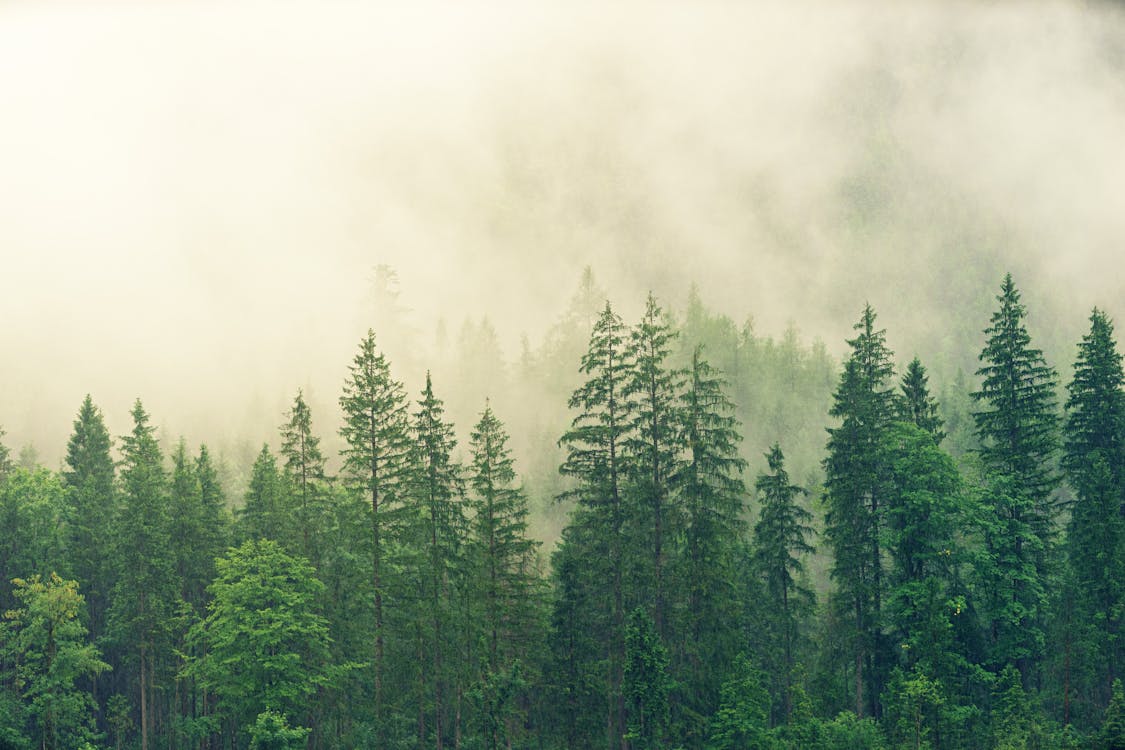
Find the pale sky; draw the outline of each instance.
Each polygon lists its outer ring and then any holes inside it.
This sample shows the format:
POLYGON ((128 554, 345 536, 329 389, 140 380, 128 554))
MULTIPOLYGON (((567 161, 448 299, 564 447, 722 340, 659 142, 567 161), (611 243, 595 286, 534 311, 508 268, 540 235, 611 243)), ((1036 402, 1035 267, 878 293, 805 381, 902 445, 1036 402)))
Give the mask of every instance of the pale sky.
POLYGON ((127 429, 129 404, 139 395, 161 425, 195 440, 252 433, 248 413, 275 413, 303 385, 333 400, 360 334, 372 324, 371 280, 377 263, 394 266, 423 353, 440 318, 455 332, 465 316, 490 317, 511 357, 523 332, 535 343, 563 309, 588 264, 626 312, 637 308, 649 288, 678 305, 694 279, 710 304, 773 335, 792 322, 836 351, 866 299, 875 305, 902 355, 941 351, 987 322, 958 318, 967 308, 988 310, 1003 270, 1011 269, 1057 339, 1073 341, 1096 303, 1121 320, 1125 302, 1125 17, 1098 3, 911 3, 904 9, 882 2, 421 3, 404 10, 366 2, 88 2, 0 2, 0 422, 13 449, 30 440, 56 461, 84 393, 91 392, 117 435, 127 429), (961 270, 980 267, 968 289, 958 283, 961 270))

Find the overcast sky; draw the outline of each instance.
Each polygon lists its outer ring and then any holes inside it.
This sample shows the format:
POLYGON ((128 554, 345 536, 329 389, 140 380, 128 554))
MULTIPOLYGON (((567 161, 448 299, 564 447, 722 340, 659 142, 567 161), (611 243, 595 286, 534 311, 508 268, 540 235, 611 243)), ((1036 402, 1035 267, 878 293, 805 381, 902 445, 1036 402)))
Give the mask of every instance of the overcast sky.
POLYGON ((456 331, 465 315, 491 317, 512 356, 523 332, 535 342, 563 310, 587 264, 629 313, 649 288, 678 305, 694 280, 712 305, 771 334, 791 323, 837 350, 866 299, 873 301, 898 350, 938 351, 986 322, 961 313, 989 308, 1002 272, 1011 269, 1054 336, 1073 341, 1095 303, 1121 320, 1125 305, 1125 21, 1114 7, 1091 3, 892 3, 880 2, 413 4, 405 11, 367 2, 91 2, 0 2, 0 418, 9 447, 31 441, 56 462, 83 394, 91 392, 117 434, 126 430, 131 399, 142 397, 160 425, 195 440, 238 435, 255 413, 275 414, 301 385, 333 400, 360 334, 372 324, 374 266, 394 266, 423 350, 439 318, 456 331))

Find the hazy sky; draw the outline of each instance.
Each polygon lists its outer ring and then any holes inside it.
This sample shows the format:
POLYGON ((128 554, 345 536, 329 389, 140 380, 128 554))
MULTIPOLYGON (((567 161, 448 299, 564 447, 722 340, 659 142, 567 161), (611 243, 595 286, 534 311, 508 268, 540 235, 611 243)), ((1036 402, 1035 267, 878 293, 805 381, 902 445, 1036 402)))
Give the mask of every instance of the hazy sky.
POLYGON ((373 266, 394 266, 423 351, 439 318, 456 331, 465 315, 490 316, 512 355, 521 332, 536 340, 563 309, 588 264, 628 312, 650 287, 677 305, 694 279, 711 304, 772 334, 792 321, 836 350, 865 301, 872 300, 901 354, 939 352, 979 332, 1003 271, 1011 268, 1048 335, 1072 342, 1095 303, 1125 318, 1125 22, 1117 6, 1083 3, 714 2, 415 4, 407 12, 368 2, 0 2, 0 421, 13 448, 29 440, 56 461, 83 394, 91 391, 117 435, 126 430, 131 399, 141 396, 158 422, 195 440, 240 434, 251 414, 268 413, 272 426, 299 385, 333 402, 360 334, 371 324, 373 266))

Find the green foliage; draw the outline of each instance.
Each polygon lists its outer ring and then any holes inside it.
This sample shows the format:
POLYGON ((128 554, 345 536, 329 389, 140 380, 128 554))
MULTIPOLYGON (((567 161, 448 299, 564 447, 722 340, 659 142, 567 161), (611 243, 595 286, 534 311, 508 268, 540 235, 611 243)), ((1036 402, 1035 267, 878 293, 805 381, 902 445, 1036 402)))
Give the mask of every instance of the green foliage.
POLYGON ((336 672, 328 662, 328 625, 316 608, 316 599, 323 587, 308 561, 287 555, 273 540, 247 541, 216 562, 217 578, 207 589, 212 598, 206 619, 194 626, 189 638, 200 645, 199 656, 185 667, 185 676, 194 677, 218 698, 219 713, 242 727, 250 727, 260 712, 271 708, 288 715, 298 715, 307 707, 306 700, 322 685, 329 683, 336 672))
POLYGON ((667 648, 663 644, 652 619, 641 607, 630 613, 625 632, 626 646, 623 689, 628 702, 627 731, 625 735, 631 746, 640 750, 663 747, 669 712, 668 698, 672 685, 668 672, 669 660, 667 648))
POLYGON ((287 532, 291 521, 286 512, 286 496, 285 487, 274 456, 267 445, 263 445, 252 467, 250 479, 240 514, 241 534, 251 539, 271 539, 279 542, 290 537, 287 532))
POLYGON ((984 332, 988 340, 980 355, 981 389, 971 394, 980 408, 974 414, 988 489, 982 499, 992 511, 985 537, 990 598, 986 603, 991 626, 994 665, 1015 664, 1025 673, 1030 660, 1042 652, 1046 576, 1051 563, 1056 511, 1051 494, 1058 482, 1054 462, 1057 444, 1056 377, 1039 350, 1032 347, 1024 322, 1026 312, 1010 275, 1005 276, 998 299, 999 307, 984 332))
POLYGON ((916 356, 909 364, 901 380, 901 416, 903 420, 914 424, 919 428, 931 435, 938 445, 944 440, 943 421, 939 413, 938 403, 930 395, 926 370, 916 356))
POLYGON ((805 489, 792 484, 784 467, 784 455, 776 443, 766 455, 770 473, 760 473, 755 486, 761 497, 760 517, 754 529, 753 540, 756 567, 764 579, 767 597, 766 618, 769 635, 765 650, 765 661, 770 664, 774 693, 780 696, 780 711, 772 712, 776 720, 788 722, 792 711, 792 684, 796 661, 796 648, 801 624, 811 611, 816 596, 802 581, 805 571, 804 558, 815 551, 807 540, 813 533, 811 526, 812 514, 796 503, 798 497, 807 494, 805 489))
POLYGON ((722 685, 720 707, 713 718, 708 750, 769 750, 776 746, 768 731, 768 717, 771 700, 763 684, 763 677, 745 655, 739 655, 734 663, 731 677, 722 685))
POLYGON ((15 606, 16 602, 9 578, 18 575, 28 577, 34 574, 48 575, 54 569, 65 569, 64 548, 66 531, 65 524, 67 494, 57 475, 44 469, 31 470, 16 468, 9 472, 5 480, 0 483, 0 543, 0 567, 3 577, 0 581, 0 611, 15 606))
POLYGON ((45 750, 60 750, 97 740, 93 725, 94 705, 89 692, 79 688, 78 681, 109 669, 96 648, 87 641, 87 629, 79 617, 84 601, 78 590, 77 581, 64 581, 53 572, 46 580, 37 575, 27 579, 14 579, 14 594, 21 607, 3 613, 7 622, 0 631, 3 636, 3 658, 17 665, 10 678, 27 705, 27 713, 34 726, 33 740, 45 750))
POLYGON ((292 729, 288 723, 287 716, 268 709, 257 715, 254 723, 249 729, 250 741, 249 750, 300 750, 306 746, 306 739, 310 733, 310 729, 298 727, 292 729))
POLYGON ((284 459, 283 471, 290 497, 287 504, 291 517, 287 519, 296 532, 293 539, 278 540, 284 545, 298 544, 291 548, 318 566, 321 545, 319 537, 326 522, 324 505, 327 497, 325 466, 327 462, 320 449, 320 439, 313 434, 311 411, 299 389, 292 407, 286 415, 286 421, 281 427, 282 444, 279 455, 284 459))
POLYGON ((1112 685, 1112 696, 1109 704, 1106 709, 1100 735, 1100 739, 1103 750, 1125 750, 1125 693, 1120 679, 1115 679, 1112 685))
POLYGON ((875 329, 875 313, 868 304, 855 328, 859 334, 848 342, 852 351, 845 365, 830 414, 842 421, 839 427, 829 428, 828 455, 824 462, 826 498, 825 536, 833 555, 832 577, 837 583, 837 605, 851 614, 849 639, 853 646, 855 663, 855 705, 857 714, 876 711, 888 660, 882 632, 884 581, 884 556, 881 545, 887 494, 884 443, 898 404, 890 384, 893 370, 890 352, 885 345, 885 331, 875 329))

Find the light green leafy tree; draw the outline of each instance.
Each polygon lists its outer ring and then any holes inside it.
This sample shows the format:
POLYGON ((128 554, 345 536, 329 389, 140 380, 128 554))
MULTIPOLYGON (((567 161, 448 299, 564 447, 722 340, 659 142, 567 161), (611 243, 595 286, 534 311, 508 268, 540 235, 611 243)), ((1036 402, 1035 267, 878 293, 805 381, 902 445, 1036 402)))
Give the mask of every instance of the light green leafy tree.
POLYGON ((328 684, 337 672, 328 662, 328 625, 315 606, 322 587, 308 561, 287 555, 273 540, 247 541, 216 562, 218 576, 208 589, 211 596, 207 617, 193 628, 189 638, 200 644, 199 655, 184 670, 217 697, 219 713, 239 727, 249 728, 263 711, 271 709, 287 716, 303 715, 308 699, 320 685, 328 684))
POLYGON ((79 616, 84 603, 76 581, 66 581, 53 573, 45 579, 38 575, 26 579, 14 579, 14 594, 20 606, 3 614, 6 621, 2 629, 5 660, 14 664, 14 682, 25 703, 34 727, 33 739, 42 750, 66 750, 97 740, 93 724, 94 703, 89 692, 75 685, 81 678, 90 677, 108 669, 95 646, 88 642, 88 631, 79 616))

